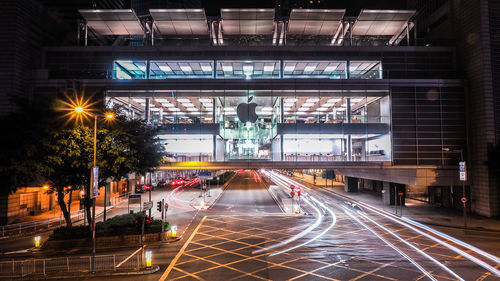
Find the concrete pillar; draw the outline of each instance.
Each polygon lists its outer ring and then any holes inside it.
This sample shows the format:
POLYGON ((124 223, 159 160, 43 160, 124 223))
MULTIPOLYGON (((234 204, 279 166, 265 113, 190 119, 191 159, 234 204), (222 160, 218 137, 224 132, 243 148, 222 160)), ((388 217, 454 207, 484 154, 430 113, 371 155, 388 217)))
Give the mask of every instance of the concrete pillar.
POLYGON ((146 123, 149 123, 150 119, 150 100, 149 98, 145 98, 145 119, 146 123))
POLYGON ((384 205, 390 205, 390 194, 391 196, 390 187, 390 183, 388 182, 383 182, 382 195, 382 200, 384 205))
POLYGON ((346 175, 344 185, 344 190, 347 192, 357 192, 359 191, 358 182, 359 182, 358 178, 351 177, 347 177, 346 175))
MULTIPOLYGON (((352 161, 352 138, 350 134, 347 137, 347 159, 348 161, 352 161)), ((350 98, 347 98, 346 101, 346 114, 347 122, 344 123, 351 123, 351 105, 350 98)))
POLYGON ((213 157, 212 161, 214 161, 215 162, 217 158, 216 155, 216 146, 217 148, 216 141, 216 135, 213 135, 213 157))

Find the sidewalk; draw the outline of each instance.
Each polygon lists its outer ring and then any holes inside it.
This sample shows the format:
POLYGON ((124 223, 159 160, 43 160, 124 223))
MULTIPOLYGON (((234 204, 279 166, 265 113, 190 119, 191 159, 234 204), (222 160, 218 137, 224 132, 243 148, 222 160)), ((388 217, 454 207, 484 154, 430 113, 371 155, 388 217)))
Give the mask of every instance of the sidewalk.
MULTIPOLYGON (((463 228, 463 219, 462 212, 455 210, 446 208, 436 207, 420 201, 410 199, 406 199, 406 206, 403 206, 403 216, 425 224, 439 226, 459 228, 463 228)), ((344 191, 344 183, 334 182, 334 187, 331 189, 331 181, 329 180, 330 185, 325 189, 330 191, 357 201, 361 201, 388 212, 395 213, 395 206, 384 205, 382 201, 382 195, 377 193, 365 192, 352 193, 344 191)), ((468 214, 467 221, 467 225, 469 229, 479 230, 496 231, 500 232, 500 220, 485 217, 473 214, 468 214)), ((299 179, 311 185, 313 185, 313 177, 309 175, 303 175, 295 173, 294 175, 296 179, 299 179)), ((315 183, 324 183, 324 179, 318 177, 315 183)), ((320 185, 316 184, 315 186, 324 188, 324 184, 320 185)), ((398 215, 401 209, 398 206, 398 215)))

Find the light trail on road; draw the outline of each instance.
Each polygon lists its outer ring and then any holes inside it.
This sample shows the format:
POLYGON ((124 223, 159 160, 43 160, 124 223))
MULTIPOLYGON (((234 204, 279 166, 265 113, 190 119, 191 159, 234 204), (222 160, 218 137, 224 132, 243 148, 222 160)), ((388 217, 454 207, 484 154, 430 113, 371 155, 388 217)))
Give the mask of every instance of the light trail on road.
MULTIPOLYGON (((310 239, 304 242, 289 248, 284 249, 278 252, 270 254, 270 256, 275 256, 304 246, 320 238, 334 227, 336 223, 336 217, 334 213, 331 209, 321 202, 309 194, 304 194, 304 202, 314 209, 317 215, 316 221, 307 228, 302 232, 291 237, 279 243, 274 244, 268 247, 263 248, 252 252, 254 254, 260 253, 272 249, 284 246, 303 237, 319 226, 323 220, 324 216, 320 210, 306 198, 309 198, 322 208, 328 212, 332 218, 331 224, 324 230, 317 235, 310 239)), ((310 189, 296 182, 278 174, 272 171, 264 171, 265 174, 272 180, 279 185, 286 188, 286 184, 291 183, 298 186, 302 186, 308 189, 310 189)))
POLYGON ((343 207, 344 208, 344 212, 352 219, 361 225, 372 233, 376 236, 382 241, 393 249, 415 266, 423 273, 429 278, 432 280, 436 280, 437 281, 437 279, 435 278, 420 265, 398 248, 384 238, 375 231, 360 220, 353 215, 347 208, 343 207))
MULTIPOLYGON (((309 225, 306 229, 295 235, 285 240, 267 247, 257 250, 253 251, 252 254, 256 254, 271 250, 272 249, 284 246, 299 239, 303 237, 320 225, 323 218, 323 214, 318 208, 313 205, 304 197, 304 200, 310 207, 314 209, 317 215, 315 222, 309 225)), ((268 177, 272 180, 279 185, 280 183, 283 187, 286 183, 283 180, 277 177, 274 173, 270 172, 265 172, 268 177)))
POLYGON ((411 224, 416 225, 419 227, 426 229, 426 230, 444 238, 452 241, 461 246, 477 253, 489 259, 498 264, 500 264, 500 258, 499 258, 488 253, 471 245, 439 231, 417 222, 405 217, 401 218, 411 224))
POLYGON ((366 219, 393 236, 405 244, 413 249, 420 254, 432 261, 440 267, 446 271, 459 280, 465 280, 462 278, 453 271, 426 253, 407 241, 396 234, 382 225, 378 223, 369 217, 365 214, 359 211, 357 211, 357 213, 366 219))
MULTIPOLYGON (((386 213, 381 211, 374 207, 362 202, 358 202, 358 204, 397 223, 402 225, 413 231, 422 235, 430 239, 451 250, 460 255, 473 262, 494 274, 500 277, 500 271, 494 267, 462 250, 454 246, 411 225, 412 224, 427 230, 437 235, 437 231, 431 228, 415 222, 409 219, 405 218, 402 219, 386 213)), ((457 239, 453 238, 453 241, 460 241, 456 243, 472 251, 482 255, 481 252, 476 252, 473 247, 464 242, 457 239)), ((497 260, 496 256, 493 260, 497 260)))
POLYGON ((318 204, 324 209, 328 211, 332 217, 332 223, 323 231, 311 239, 308 240, 298 245, 281 251, 276 253, 271 254, 270 256, 275 256, 295 249, 306 245, 316 240, 321 237, 329 231, 335 226, 337 220, 335 215, 333 211, 325 205, 314 198, 314 197, 310 196, 312 200, 316 202, 318 204))
MULTIPOLYGON (((346 204, 353 208, 357 208, 360 215, 365 219, 376 225, 380 228, 398 239, 414 250, 428 259, 450 274, 455 278, 459 280, 465 280, 442 263, 420 249, 409 243, 402 238, 395 234, 389 229, 376 222, 374 219, 370 218, 368 213, 360 212, 360 208, 372 211, 405 227, 409 230, 417 233, 449 249, 470 261, 480 266, 490 272, 500 277, 500 271, 496 268, 500 262, 499 258, 462 241, 438 231, 432 228, 419 223, 407 218, 400 218, 381 210, 366 203, 357 201, 350 199, 344 199, 346 204), (449 241, 487 259, 496 263, 492 266, 483 260, 464 251, 449 243, 449 241)), ((285 181, 291 184, 296 184, 290 178, 285 181)), ((365 223, 361 222, 358 218, 353 218, 361 224, 367 227, 365 223)), ((344 198, 346 197, 335 194, 337 197, 344 198)), ((307 186, 300 184, 297 185, 307 188, 307 186)), ((284 178, 288 177, 280 176, 284 178)), ((399 248, 397 251, 400 252, 399 248)))

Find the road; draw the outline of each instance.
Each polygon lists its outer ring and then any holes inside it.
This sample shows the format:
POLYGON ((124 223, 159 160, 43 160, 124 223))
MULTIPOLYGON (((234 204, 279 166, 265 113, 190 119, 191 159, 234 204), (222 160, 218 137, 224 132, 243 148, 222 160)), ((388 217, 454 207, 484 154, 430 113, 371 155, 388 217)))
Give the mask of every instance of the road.
MULTIPOLYGON (((228 194, 221 203, 220 211, 236 208, 237 212, 211 213, 206 215, 191 234, 160 280, 349 280, 499 280, 500 260, 452 239, 409 221, 386 214, 368 205, 362 205, 326 191, 310 188, 277 173, 267 172, 268 177, 285 190, 292 184, 303 187, 302 205, 305 212, 311 215, 262 214, 254 209, 263 191, 248 173, 239 176, 237 183, 241 187, 228 194), (243 207, 235 207, 241 201, 243 207), (239 193, 244 188, 246 193, 239 193)), ((270 202, 264 199, 263 203, 270 202)))
POLYGON ((246 172, 236 175, 231 184, 212 208, 212 210, 226 212, 229 214, 246 214, 250 213, 257 214, 264 214, 281 213, 281 211, 274 200, 260 177, 256 172, 252 171, 253 172, 246 172))
MULTIPOLYGON (((229 186, 211 209, 199 210, 193 207, 192 196, 197 197, 198 191, 180 188, 172 191, 159 191, 155 198, 167 197, 172 206, 171 216, 185 231, 181 241, 147 248, 153 251, 153 262, 161 267, 157 273, 140 276, 105 277, 109 280, 310 280, 500 280, 500 259, 413 221, 394 216, 360 202, 355 202, 329 191, 300 183, 295 180, 272 171, 266 171, 260 175, 250 170, 236 175, 229 186), (283 214, 260 177, 264 176, 289 194, 289 185, 293 184, 302 188, 302 214, 283 214)), ((494 253, 500 248, 500 238, 491 236, 487 240, 490 244, 487 250, 494 253)), ((456 233, 460 239, 470 241, 484 239, 469 232, 456 233)), ((136 249, 124 249, 114 253, 132 253, 136 249)), ((104 280, 87 277, 76 280, 104 280)))

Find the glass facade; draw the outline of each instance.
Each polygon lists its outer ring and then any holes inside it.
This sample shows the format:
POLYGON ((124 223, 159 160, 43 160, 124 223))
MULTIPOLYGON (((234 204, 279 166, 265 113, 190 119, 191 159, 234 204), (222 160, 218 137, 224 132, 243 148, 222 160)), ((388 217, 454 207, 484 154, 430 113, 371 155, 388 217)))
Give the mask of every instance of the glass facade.
POLYGON ((206 91, 167 91, 150 95, 130 95, 108 97, 108 103, 122 106, 123 110, 133 117, 146 119, 152 124, 161 128, 162 136, 170 161, 238 161, 242 160, 271 161, 391 161, 390 100, 388 92, 380 91, 370 92, 366 91, 354 92, 331 91, 253 90, 226 91, 220 90, 206 91))
POLYGON ((131 60, 115 60, 113 67, 113 78, 121 80, 136 79, 242 79, 250 80, 255 79, 319 78, 334 79, 382 79, 382 65, 380 61, 361 61, 311 60, 155 60, 147 61, 143 60, 139 61, 131 60))

